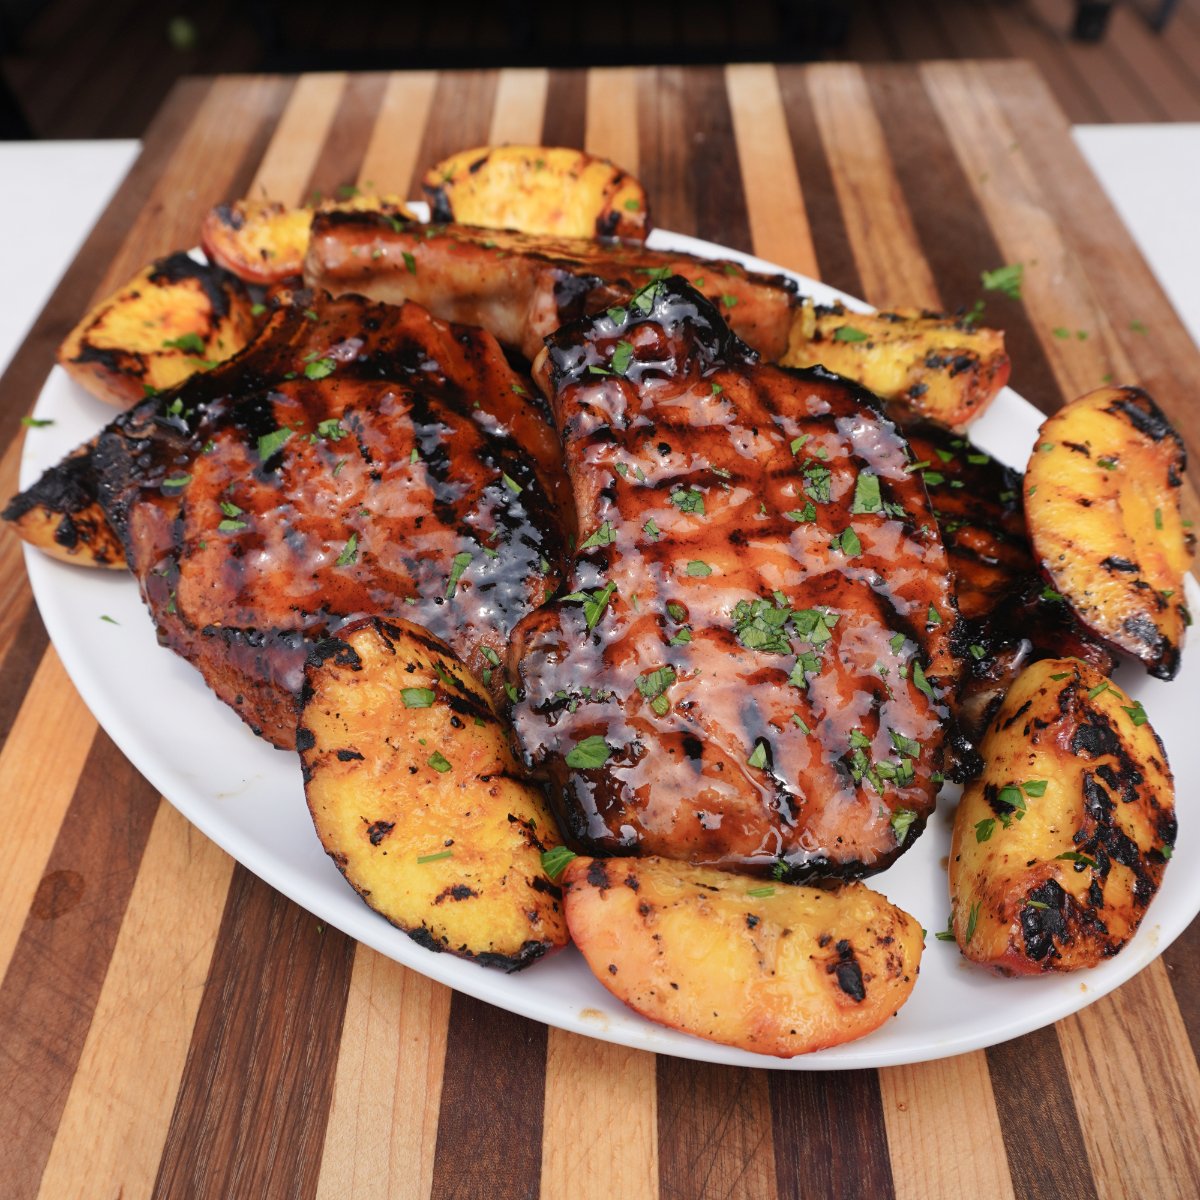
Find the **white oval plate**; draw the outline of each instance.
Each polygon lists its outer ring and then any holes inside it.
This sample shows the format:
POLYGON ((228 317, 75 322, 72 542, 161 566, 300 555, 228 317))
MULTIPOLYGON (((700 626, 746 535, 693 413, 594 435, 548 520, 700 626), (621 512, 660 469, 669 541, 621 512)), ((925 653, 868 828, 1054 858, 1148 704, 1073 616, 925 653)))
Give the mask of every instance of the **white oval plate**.
MULTIPOLYGON (((306 808, 297 759, 256 738, 232 711, 213 698, 193 667, 160 646, 131 576, 63 565, 27 548, 26 562, 35 597, 53 643, 79 692, 104 729, 146 778, 197 827, 255 874, 318 917, 389 957, 462 992, 541 1022, 637 1048, 714 1063, 813 1070, 877 1067, 919 1062, 981 1048, 1050 1024, 1106 994, 1150 963, 1200 913, 1200 872, 1186 869, 1199 850, 1188 797, 1200 791, 1200 745, 1193 728, 1200 687, 1200 663, 1189 653, 1177 679, 1168 685, 1127 666, 1116 676, 1130 694, 1142 700, 1168 751, 1176 780, 1181 822, 1176 857, 1140 931, 1119 956, 1090 971, 1062 976, 1002 980, 965 962, 953 944, 932 938, 947 925, 949 906, 944 865, 949 851, 953 796, 950 790, 916 846, 870 884, 920 920, 930 932, 915 994, 892 1022, 858 1042, 785 1061, 718 1045, 651 1024, 625 1008, 597 982, 573 947, 511 976, 420 947, 362 904, 321 849, 306 808)), ((34 410, 55 424, 29 431, 21 463, 22 488, 110 420, 113 411, 87 395, 55 367, 34 410)), ((974 441, 1004 462, 1023 469, 1042 419, 1036 409, 1008 388, 970 432, 974 441)), ((708 256, 736 258, 755 270, 780 271, 778 267, 717 245, 657 230, 650 245, 708 256)), ((824 303, 838 298, 856 309, 868 307, 804 276, 793 275, 805 293, 824 303)), ((1200 589, 1187 578, 1189 604, 1200 612, 1200 589)))

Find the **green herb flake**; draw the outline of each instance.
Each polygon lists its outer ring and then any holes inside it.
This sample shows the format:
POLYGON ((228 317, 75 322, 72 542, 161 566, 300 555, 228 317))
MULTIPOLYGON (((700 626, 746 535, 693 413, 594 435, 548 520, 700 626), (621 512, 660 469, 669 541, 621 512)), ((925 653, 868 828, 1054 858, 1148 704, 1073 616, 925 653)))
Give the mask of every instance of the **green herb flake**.
POLYGON ((816 510, 814 505, 811 501, 807 501, 803 509, 785 511, 784 516, 792 520, 802 523, 813 522, 816 518, 816 510))
POLYGON ((177 349, 190 354, 202 354, 205 349, 204 342, 196 332, 188 332, 177 338, 165 340, 162 344, 163 349, 177 349))
POLYGON ((985 647, 979 644, 971 644, 969 647, 969 652, 976 661, 980 661, 985 658, 987 653, 985 647))
POLYGON ((611 362, 611 370, 618 375, 625 375, 634 357, 634 347, 627 341, 621 340, 617 345, 612 355, 611 362))
POLYGON ((849 343, 857 343, 867 341, 869 335, 861 330, 850 326, 842 326, 835 330, 832 336, 834 340, 849 343))
POLYGON ((432 689, 421 687, 413 687, 401 689, 401 696, 404 707, 409 708, 430 708, 435 702, 435 693, 432 689))
POLYGON ((445 773, 451 770, 451 764, 440 751, 434 751, 427 761, 427 765, 440 773, 445 773))
POLYGON ((119 622, 107 614, 101 614, 99 619, 107 623, 115 625, 119 625, 119 622))
POLYGON ((1142 704, 1139 700, 1135 700, 1133 706, 1122 706, 1123 710, 1130 718, 1134 726, 1140 726, 1147 723, 1148 717, 1142 704))
POLYGON ((934 693, 932 688, 919 661, 913 661, 912 675, 914 686, 931 700, 935 699, 934 693))
POLYGON ((999 291, 1011 299, 1018 300, 1022 299, 1023 263, 1008 264, 992 270, 981 271, 981 282, 985 291, 999 291))
POLYGON ((1092 700, 1105 692, 1110 690, 1110 686, 1107 680, 1098 684, 1087 692, 1087 699, 1092 700))
POLYGON ((517 483, 506 473, 502 473, 501 480, 503 484, 513 495, 518 496, 524 490, 522 486, 517 483))
POLYGON ((1099 466, 1106 470, 1112 471, 1117 469, 1118 465, 1118 460, 1112 457, 1101 457, 1096 460, 1099 466))
POLYGON ((1028 780, 1021 784, 1022 789, 1030 798, 1039 798, 1045 795, 1048 784, 1048 780, 1028 780))
POLYGON ((889 641, 889 646, 894 654, 899 654, 902 650, 906 641, 906 636, 902 633, 895 633, 889 641))
POLYGON ((657 538, 661 535, 661 531, 652 517, 643 524, 643 529, 650 537, 657 538))
POLYGON ((767 762, 767 747, 764 741, 760 740, 756 742, 754 749, 747 760, 749 766, 757 769, 761 769, 765 767, 767 762))
POLYGON ((1162 508, 1156 508, 1154 511, 1154 522, 1156 530, 1162 531, 1164 527, 1162 508))
POLYGON ((262 303, 254 303, 250 309, 250 314, 256 317, 261 315, 266 312, 266 305, 262 303))
POLYGON ((326 357, 317 359, 306 364, 303 373, 309 380, 318 380, 328 377, 336 368, 336 360, 326 357))
POLYGON ((456 554, 453 559, 445 596, 447 600, 452 599, 456 592, 459 581, 474 557, 470 552, 463 551, 456 554))
POLYGON ((909 830, 917 817, 916 811, 903 808, 897 810, 891 815, 890 824, 894 832, 899 845, 903 845, 906 840, 909 830))
POLYGON ((180 489, 185 487, 191 482, 192 478, 191 474, 182 473, 162 480, 162 487, 180 489))
POLYGON ((804 735, 811 735, 812 730, 798 713, 793 713, 791 719, 792 723, 797 726, 804 735))
POLYGON ((731 294, 725 294, 721 296, 721 302, 727 309, 731 309, 736 306, 738 302, 738 298, 731 294))
POLYGON ((247 522, 237 519, 225 519, 218 523, 217 530, 222 533, 231 533, 239 531, 247 527, 247 522))
POLYGON ((975 828, 976 841, 981 844, 987 842, 992 837, 995 827, 996 822, 995 818, 986 818, 976 823, 975 828))
POLYGON ((927 627, 936 627, 942 625, 942 617, 931 603, 928 609, 926 620, 927 627))
POLYGON ((1088 868, 1095 868, 1097 864, 1094 859, 1075 851, 1068 851, 1055 856, 1056 860, 1064 860, 1073 862, 1077 867, 1088 868))
POLYGON ((802 447, 812 438, 812 434, 804 434, 792 439, 790 443, 790 451, 794 457, 802 447))
POLYGON ((682 512, 706 515, 706 510, 703 495, 700 491, 694 488, 677 489, 670 494, 669 502, 677 506, 682 512))
POLYGON ((23 416, 21 419, 22 426, 26 428, 42 428, 54 425, 56 421, 46 418, 37 418, 30 416, 23 416))
POLYGON ((970 942, 975 932, 980 911, 981 903, 977 901, 972 904, 968 915, 968 919, 965 934, 965 941, 970 942))
POLYGON ((880 512, 883 506, 879 478, 873 473, 864 471, 859 473, 856 482, 854 495, 850 511, 852 515, 880 512))
POLYGON ((1053 588, 1045 586, 1040 593, 1040 597, 1045 600, 1053 602, 1060 602, 1064 601, 1064 596, 1053 588))
POLYGON ((610 750, 604 738, 599 735, 592 735, 577 743, 566 755, 566 764, 573 769, 594 769, 603 765, 610 758, 610 750))
POLYGON ((764 898, 769 897, 775 894, 775 888, 770 885, 762 885, 747 890, 746 895, 753 898, 764 898))
POLYGON ((831 542, 832 548, 839 549, 848 558, 858 556, 862 550, 861 542, 855 530, 851 527, 847 527, 841 534, 834 537, 831 542))
POLYGON ((541 863, 544 873, 553 881, 557 881, 566 867, 577 855, 565 846, 557 846, 541 854, 541 863))
POLYGON ((352 531, 336 561, 336 565, 340 567, 353 564, 357 561, 358 545, 358 541, 357 534, 352 531))
MULTIPOLYGON (((428 863, 446 859, 453 856, 453 852, 450 848, 440 852, 416 857, 416 862, 421 865, 428 863)), ((449 765, 447 763, 447 770, 449 765)))
POLYGON ((414 276, 418 273, 415 258, 412 253, 405 251, 402 255, 407 271, 414 276))
POLYGON ((258 456, 264 464, 279 451, 282 447, 293 435, 293 430, 285 428, 278 428, 272 432, 259 437, 257 443, 258 456))
POLYGON ((703 578, 712 575, 713 571, 711 567, 706 563, 700 560, 690 560, 685 567, 687 576, 703 578))

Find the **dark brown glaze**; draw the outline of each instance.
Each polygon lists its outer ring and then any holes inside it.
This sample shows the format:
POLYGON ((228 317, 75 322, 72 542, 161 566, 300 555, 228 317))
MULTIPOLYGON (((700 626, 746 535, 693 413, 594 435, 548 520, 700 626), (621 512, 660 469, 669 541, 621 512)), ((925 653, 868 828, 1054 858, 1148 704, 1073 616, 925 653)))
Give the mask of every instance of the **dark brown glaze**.
POLYGON ((680 278, 652 284, 625 310, 575 322, 554 334, 534 373, 552 403, 579 514, 578 553, 565 595, 525 620, 516 629, 509 662, 522 691, 511 712, 526 764, 549 780, 565 832, 599 853, 649 853, 701 863, 774 870, 792 878, 821 873, 855 875, 882 869, 915 838, 934 803, 943 756, 945 708, 935 696, 956 684, 949 634, 954 615, 945 557, 919 477, 909 471, 905 442, 866 392, 821 370, 791 371, 766 366, 728 330, 716 309, 680 278), (608 756, 594 767, 572 766, 582 743, 608 756), (860 549, 830 544, 850 527, 860 549))
POLYGON ((274 312, 263 334, 237 359, 121 416, 101 434, 96 452, 102 503, 121 539, 164 643, 195 663, 217 693, 274 745, 292 746, 305 657, 312 643, 356 616, 397 616, 422 625, 449 643, 472 671, 487 680, 518 619, 541 603, 558 584, 571 505, 554 433, 529 403, 532 383, 512 370, 495 340, 482 331, 440 323, 415 304, 393 309, 350 297, 335 301, 301 297, 274 312))
POLYGON ((334 293, 356 292, 387 303, 415 300, 443 319, 479 324, 531 361, 542 348, 543 340, 563 324, 620 303, 654 275, 680 274, 718 306, 734 332, 766 358, 777 359, 785 352, 796 299, 796 284, 783 276, 751 273, 737 263, 649 250, 639 243, 619 240, 555 239, 461 225, 421 225, 370 213, 324 213, 315 217, 305 269, 306 282, 334 293))
MULTIPOLYGON (((964 437, 927 421, 905 425, 913 461, 912 470, 922 475, 946 549, 961 618, 954 632, 954 648, 964 664, 964 678, 955 708, 959 730, 969 742, 978 741, 1018 672, 1031 662, 1047 657, 1074 656, 1110 675, 1117 665, 1111 651, 1076 619, 1071 610, 1048 585, 1034 559, 1027 532, 1022 499, 1022 475, 991 457, 964 437)), ((960 756, 958 776, 975 774, 970 750, 960 756)))

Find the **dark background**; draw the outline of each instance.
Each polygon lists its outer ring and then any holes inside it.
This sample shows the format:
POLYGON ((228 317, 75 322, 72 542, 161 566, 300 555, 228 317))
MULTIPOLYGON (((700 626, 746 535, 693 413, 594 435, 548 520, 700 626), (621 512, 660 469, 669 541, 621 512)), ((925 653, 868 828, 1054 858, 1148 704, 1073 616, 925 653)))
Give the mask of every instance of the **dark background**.
POLYGON ((0 0, 0 137, 138 137, 178 76, 229 72, 676 63, 841 59, 876 61, 945 58, 1030 58, 1039 66, 1072 122, 1200 120, 1200 0, 1126 0, 1113 6, 1069 0, 684 0, 631 3, 567 0, 462 0, 418 6, 369 0, 338 4, 313 0, 167 0, 0 0))

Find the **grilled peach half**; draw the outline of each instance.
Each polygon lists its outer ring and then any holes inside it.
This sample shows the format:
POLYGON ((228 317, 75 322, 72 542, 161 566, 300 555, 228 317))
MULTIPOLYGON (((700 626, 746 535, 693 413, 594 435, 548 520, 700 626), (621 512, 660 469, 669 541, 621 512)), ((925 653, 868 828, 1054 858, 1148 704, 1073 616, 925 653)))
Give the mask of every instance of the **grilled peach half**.
POLYGON ((512 972, 567 941, 559 890, 542 872, 541 854, 559 844, 556 828, 540 789, 522 779, 488 695, 446 645, 411 623, 364 619, 318 645, 310 658, 297 739, 309 807, 323 847, 365 902, 422 945, 512 972))
POLYGON ((431 206, 431 219, 438 223, 450 222, 541 235, 578 238, 613 237, 643 241, 649 229, 646 194, 638 180, 608 160, 575 149, 532 146, 510 145, 464 150, 436 164, 424 175, 423 186, 431 206))
POLYGON ((1115 954, 1133 937, 1159 885, 1176 836, 1173 783, 1165 753, 1142 708, 1100 672, 1076 659, 1044 659, 1025 669, 1011 688, 980 746, 986 768, 967 788, 955 815, 949 871, 954 935, 965 957, 1004 974, 1028 974, 1090 967, 1115 954))
POLYGON ((58 351, 58 361, 78 383, 98 398, 123 409, 141 401, 148 393, 169 389, 192 375, 240 352, 256 331, 254 305, 240 280, 220 268, 197 262, 181 251, 153 263, 118 291, 97 304, 70 333, 58 351))
POLYGON ((1101 388, 1071 402, 1043 423, 1025 478, 1025 508, 1033 550, 1053 587, 1096 635, 1141 661, 1152 675, 1168 680, 1177 673, 1185 627, 1191 622, 1183 589, 1194 540, 1183 523, 1179 502, 1186 459, 1183 442, 1150 396, 1138 387, 1101 388))
POLYGON ((651 1020, 712 1041, 786 1058, 842 1043, 871 1033, 899 1010, 915 985, 923 942, 919 923, 863 884, 850 883, 833 890, 783 884, 655 857, 572 860, 563 873, 564 898, 570 934, 596 977, 621 1001, 651 1020))

